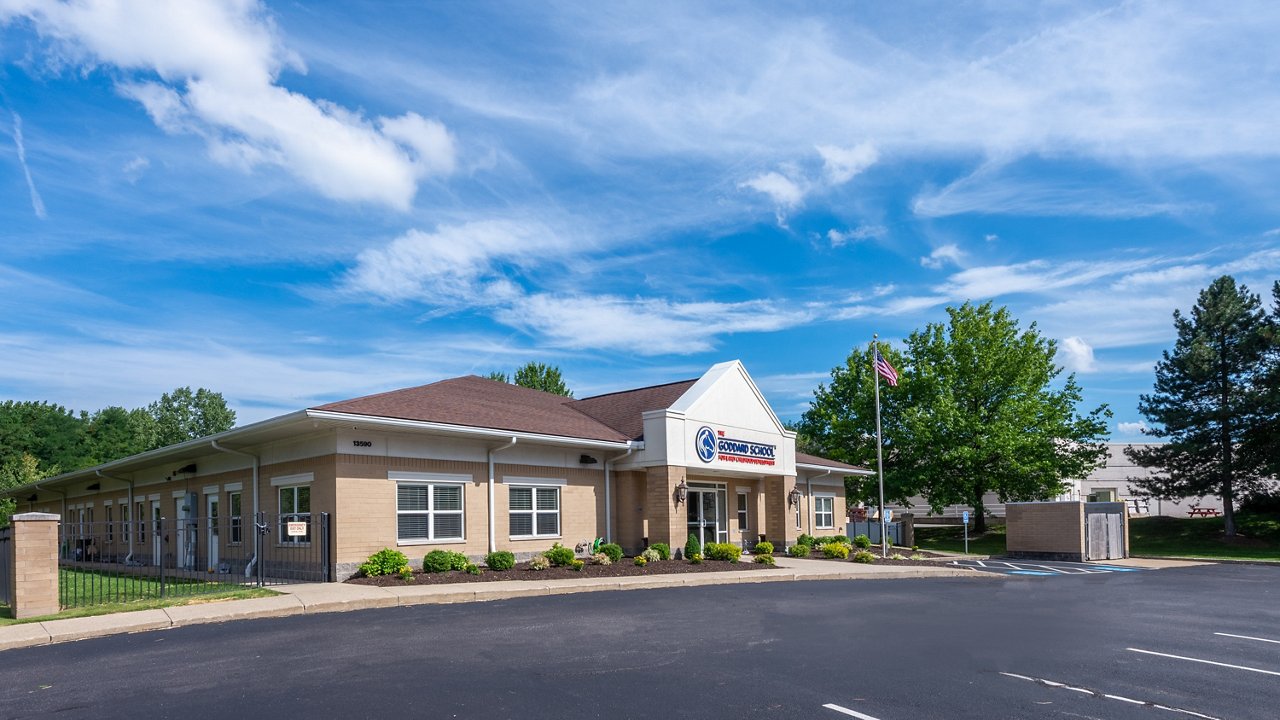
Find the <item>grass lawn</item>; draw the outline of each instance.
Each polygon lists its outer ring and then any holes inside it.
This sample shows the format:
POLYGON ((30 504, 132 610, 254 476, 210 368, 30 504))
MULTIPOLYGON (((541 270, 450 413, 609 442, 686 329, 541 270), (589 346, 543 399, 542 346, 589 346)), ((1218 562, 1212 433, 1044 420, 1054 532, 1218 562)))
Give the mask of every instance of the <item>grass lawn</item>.
MULTIPOLYGON (((1280 514, 1236 514, 1238 539, 1230 542, 1223 536, 1223 518, 1191 518, 1161 517, 1135 518, 1130 521, 1130 542, 1132 555, 1150 556, 1274 561, 1280 564, 1280 514)), ((959 527, 916 528, 916 542, 922 549, 963 552, 963 529, 959 527)), ((977 538, 971 531, 969 549, 972 554, 999 555, 1005 553, 1005 527, 989 525, 987 533, 977 538)))
POLYGON ((1229 542, 1224 538, 1222 518, 1185 518, 1163 517, 1136 518, 1130 521, 1131 554, 1141 555, 1223 559, 1265 560, 1280 563, 1280 514, 1237 514, 1236 518, 1238 538, 1229 542))
POLYGON ((0 604, 0 626, 18 623, 98 615, 224 600, 263 597, 278 594, 270 590, 200 579, 166 578, 163 598, 159 579, 155 577, 123 575, 114 573, 66 569, 59 570, 60 578, 59 592, 61 606, 68 608, 57 614, 21 620, 13 619, 10 607, 0 604))
MULTIPOLYGON (((915 542, 922 550, 935 550, 953 552, 964 552, 964 526, 953 527, 915 528, 915 542)), ((987 532, 980 536, 975 534, 971 526, 969 530, 969 553, 979 555, 999 555, 1005 553, 1005 526, 988 525, 987 532)))

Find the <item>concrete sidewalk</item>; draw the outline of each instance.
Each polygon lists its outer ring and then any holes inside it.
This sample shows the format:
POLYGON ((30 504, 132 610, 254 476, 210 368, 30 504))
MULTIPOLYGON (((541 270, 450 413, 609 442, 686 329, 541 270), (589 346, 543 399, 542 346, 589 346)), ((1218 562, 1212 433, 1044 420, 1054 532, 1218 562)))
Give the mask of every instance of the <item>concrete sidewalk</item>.
POLYGON ((18 648, 111 635, 241 619, 273 617, 400 606, 490 601, 524 597, 588 592, 806 580, 853 580, 952 577, 980 578, 992 576, 960 568, 862 565, 853 563, 777 557, 777 569, 626 577, 535 581, 520 580, 386 588, 340 583, 317 583, 271 587, 282 594, 274 597, 206 602, 158 609, 0 626, 0 650, 18 648))

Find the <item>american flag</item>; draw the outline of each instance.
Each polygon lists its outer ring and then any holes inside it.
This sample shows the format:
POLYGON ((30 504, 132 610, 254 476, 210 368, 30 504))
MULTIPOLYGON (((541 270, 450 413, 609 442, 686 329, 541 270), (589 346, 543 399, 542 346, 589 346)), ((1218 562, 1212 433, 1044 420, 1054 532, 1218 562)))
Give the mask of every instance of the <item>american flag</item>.
POLYGON ((885 378, 888 384, 895 387, 898 383, 898 373, 892 366, 880 353, 877 348, 875 352, 874 368, 879 375, 885 378))

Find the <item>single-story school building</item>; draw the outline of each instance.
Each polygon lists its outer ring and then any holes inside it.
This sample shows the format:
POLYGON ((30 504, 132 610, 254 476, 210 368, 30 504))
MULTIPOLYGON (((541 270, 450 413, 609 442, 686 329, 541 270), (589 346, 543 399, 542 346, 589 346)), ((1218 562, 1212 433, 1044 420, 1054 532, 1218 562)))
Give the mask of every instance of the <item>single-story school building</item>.
POLYGON ((320 539, 312 519, 327 512, 329 557, 338 578, 349 576, 369 555, 385 547, 400 549, 416 563, 431 549, 456 550, 476 559, 493 550, 509 550, 524 558, 558 543, 571 547, 597 537, 621 544, 629 554, 659 542, 680 550, 691 533, 702 542, 735 542, 750 547, 763 538, 785 548, 803 532, 817 536, 845 533, 844 476, 873 474, 869 470, 795 452, 795 434, 784 427, 740 362, 718 363, 696 379, 575 400, 473 376, 326 404, 52 478, 4 493, 19 500, 19 510, 58 513, 66 525, 102 528, 74 549, 110 561, 143 564, 175 562, 160 545, 160 519, 179 520, 178 567, 212 569, 245 543, 256 518, 275 548, 306 547, 320 539))

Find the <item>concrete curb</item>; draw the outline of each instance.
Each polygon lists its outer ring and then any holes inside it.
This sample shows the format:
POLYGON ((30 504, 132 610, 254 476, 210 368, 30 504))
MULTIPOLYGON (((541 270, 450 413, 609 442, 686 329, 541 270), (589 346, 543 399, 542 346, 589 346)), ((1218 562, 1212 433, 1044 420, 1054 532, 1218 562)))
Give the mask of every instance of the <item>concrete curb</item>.
POLYGON ((544 581, 504 581, 470 584, 392 587, 386 588, 336 583, 283 586, 276 589, 284 594, 271 597, 218 601, 165 608, 10 625, 0 628, 0 651, 113 635, 227 621, 417 605, 479 602, 575 593, 818 580, 870 580, 950 577, 994 578, 998 576, 960 568, 905 567, 847 568, 824 561, 812 561, 834 567, 794 568, 781 566, 771 571, 731 571, 703 574, 679 574, 598 579, 591 578, 544 581))

